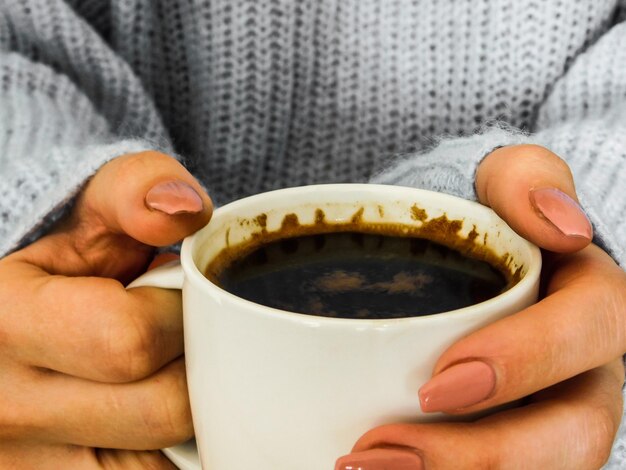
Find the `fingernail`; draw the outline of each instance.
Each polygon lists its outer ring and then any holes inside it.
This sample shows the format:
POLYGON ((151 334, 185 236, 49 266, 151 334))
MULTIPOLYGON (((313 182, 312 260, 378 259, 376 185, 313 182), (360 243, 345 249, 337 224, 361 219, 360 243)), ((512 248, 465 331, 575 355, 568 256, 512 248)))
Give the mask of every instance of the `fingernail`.
POLYGON ((170 215, 185 213, 197 213, 203 211, 203 202, 199 194, 188 184, 179 180, 173 180, 160 183, 152 187, 145 196, 145 205, 150 209, 160 211, 170 215))
POLYGON ((420 406, 423 412, 451 411, 461 409, 479 403, 489 397, 495 388, 496 380, 495 371, 487 364, 480 361, 473 361, 454 365, 435 376, 419 389, 420 406))
POLYGON ((424 470, 423 460, 414 452, 410 450, 392 449, 371 449, 371 450, 349 454, 339 458, 336 463, 335 470, 424 470))
POLYGON ((529 194, 530 201, 532 205, 538 213, 564 235, 574 237, 582 237, 591 240, 593 236, 593 232, 591 224, 585 213, 577 202, 560 190, 553 188, 543 188, 541 189, 532 189, 529 194))

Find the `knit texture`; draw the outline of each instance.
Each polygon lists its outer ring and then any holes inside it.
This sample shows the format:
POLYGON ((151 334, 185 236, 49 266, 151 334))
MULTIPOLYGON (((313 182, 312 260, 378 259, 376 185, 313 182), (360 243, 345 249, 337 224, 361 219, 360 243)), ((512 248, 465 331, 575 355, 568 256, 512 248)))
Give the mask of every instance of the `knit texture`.
MULTIPOLYGON (((626 267, 626 10, 624 1, 613 0, 192 0, 0 0, 0 255, 36 238, 58 215, 100 165, 120 154, 154 147, 181 155, 218 204, 269 189, 315 183, 376 181, 435 189, 474 199, 473 177, 478 163, 494 147, 532 141, 547 146, 570 163, 581 200, 594 225, 598 243, 626 267)), ((622 430, 607 468, 626 468, 625 438, 622 430)))

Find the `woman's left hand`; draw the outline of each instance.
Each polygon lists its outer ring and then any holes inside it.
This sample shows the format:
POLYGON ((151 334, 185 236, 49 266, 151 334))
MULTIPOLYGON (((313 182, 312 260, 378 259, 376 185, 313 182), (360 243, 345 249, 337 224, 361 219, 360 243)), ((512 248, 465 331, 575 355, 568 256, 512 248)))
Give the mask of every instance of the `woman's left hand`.
POLYGON ((432 378, 418 391, 422 410, 426 412, 440 411, 453 415, 471 413, 527 397, 523 405, 472 422, 420 424, 390 424, 373 429, 360 438, 350 454, 337 460, 336 470, 382 470, 515 468, 542 469, 591 469, 600 467, 607 461, 622 415, 623 355, 626 351, 626 273, 601 249, 591 244, 592 232, 591 225, 578 204, 571 174, 567 165, 549 150, 534 144, 499 148, 483 160, 476 175, 476 189, 481 202, 490 206, 520 234, 544 249, 543 297, 537 304, 488 326, 458 341, 438 359, 432 378))

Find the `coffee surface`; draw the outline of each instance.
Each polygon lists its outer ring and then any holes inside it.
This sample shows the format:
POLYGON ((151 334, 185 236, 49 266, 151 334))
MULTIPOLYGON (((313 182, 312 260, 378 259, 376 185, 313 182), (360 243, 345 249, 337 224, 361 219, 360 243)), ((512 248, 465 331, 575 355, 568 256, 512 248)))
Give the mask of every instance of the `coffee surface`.
POLYGON ((216 281, 224 289, 242 298, 264 305, 288 311, 323 316, 363 319, 397 318, 427 315, 457 309, 486 300, 497 295, 508 287, 507 277, 487 262, 469 257, 442 245, 425 239, 353 232, 333 232, 314 235, 304 235, 271 241, 232 261, 216 274, 216 281))

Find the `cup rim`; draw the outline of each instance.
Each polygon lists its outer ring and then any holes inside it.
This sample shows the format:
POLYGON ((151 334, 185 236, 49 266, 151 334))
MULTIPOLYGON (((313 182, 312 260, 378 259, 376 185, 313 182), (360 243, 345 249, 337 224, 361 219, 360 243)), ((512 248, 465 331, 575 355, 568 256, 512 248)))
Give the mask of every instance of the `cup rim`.
MULTIPOLYGON (((520 241, 529 252, 528 269, 524 276, 511 288, 487 300, 461 308, 433 314, 395 318, 363 319, 336 317, 329 317, 289 311, 276 308, 250 301, 235 295, 207 279, 197 266, 193 256, 193 248, 203 231, 211 222, 183 240, 181 252, 181 263, 185 276, 185 282, 190 282, 221 296, 237 306, 252 310, 257 314, 280 318, 293 321, 311 323, 325 323, 339 325, 380 327, 386 325, 400 325, 438 320, 446 320, 460 317, 469 319, 483 315, 496 309, 503 309, 520 301, 536 284, 540 276, 542 261, 540 248, 520 236, 520 241)), ((236 200, 218 208, 214 212, 211 220, 225 212, 237 211, 238 207, 247 205, 252 198, 256 199, 260 196, 270 197, 282 194, 287 195, 291 193, 304 191, 317 192, 325 190, 340 191, 368 191, 395 188, 397 192, 409 191, 413 194, 420 194, 446 201, 466 205, 476 211, 488 213, 492 217, 502 220, 492 209, 477 202, 444 193, 406 186, 352 183, 310 185, 284 188, 260 193, 236 200)))

